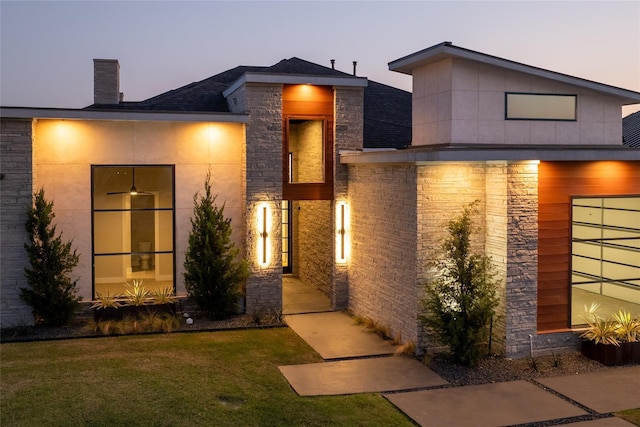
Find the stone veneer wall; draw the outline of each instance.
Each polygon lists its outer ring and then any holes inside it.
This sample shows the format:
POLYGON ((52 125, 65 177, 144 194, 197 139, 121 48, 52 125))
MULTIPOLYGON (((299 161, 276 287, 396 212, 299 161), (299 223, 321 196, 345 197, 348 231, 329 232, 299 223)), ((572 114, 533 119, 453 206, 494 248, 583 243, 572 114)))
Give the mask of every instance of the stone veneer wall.
POLYGON ((486 243, 485 248, 485 254, 491 257, 496 277, 500 284, 498 291, 500 303, 498 310, 499 316, 493 320, 491 352, 503 354, 505 352, 506 326, 505 318, 506 304, 507 245, 507 229, 508 225, 507 204, 507 162, 490 162, 486 165, 485 194, 486 205, 485 226, 486 243))
POLYGON ((332 288, 334 258, 332 249, 334 244, 334 225, 332 211, 332 202, 325 200, 313 201, 298 201, 293 204, 293 213, 296 218, 294 222, 294 241, 297 241, 296 250, 294 254, 294 274, 304 282, 320 290, 329 297, 332 288))
POLYGON ((523 162, 507 164, 507 212, 508 216, 506 302, 506 350, 505 354, 509 357, 525 357, 530 355, 530 339, 536 340, 537 321, 536 314, 537 301, 538 227, 538 172, 537 163, 523 162))
POLYGON ((244 97, 237 103, 245 106, 245 111, 251 116, 246 128, 246 146, 244 167, 246 199, 246 255, 251 264, 251 276, 246 283, 246 312, 258 312, 270 310, 280 310, 282 305, 281 215, 282 185, 282 90, 282 85, 247 84, 239 94, 244 97), (270 236, 271 256, 267 266, 261 266, 258 261, 257 247, 260 237, 256 228, 257 220, 257 211, 261 203, 267 203, 271 213, 270 236))
MULTIPOLYGON (((334 199, 336 203, 343 202, 350 203, 348 191, 349 181, 349 166, 340 164, 339 155, 340 150, 355 150, 363 148, 364 110, 364 88, 351 88, 337 87, 335 91, 334 102, 335 122, 334 142, 335 146, 334 157, 334 199)), ((347 308, 349 304, 349 260, 345 263, 334 263, 334 272, 332 292, 330 296, 332 308, 339 310, 347 308)), ((334 202, 331 210, 334 225, 336 223, 335 219, 336 211, 334 202)))
MULTIPOLYGON (((485 165, 481 163, 430 163, 417 168, 417 266, 419 287, 418 292, 418 299, 423 296, 422 285, 429 275, 428 263, 436 258, 443 240, 447 235, 446 224, 454 216, 460 213, 464 206, 479 199, 479 216, 475 218, 477 226, 484 227, 485 207, 485 165)), ((428 350, 440 346, 421 329, 418 344, 418 350, 428 350)), ((485 247, 485 234, 476 234, 472 239, 472 247, 474 251, 482 251, 485 247)))
POLYGON ((3 176, 0 182, 0 192, 2 199, 2 207, 0 211, 0 286, 0 327, 8 327, 21 324, 31 323, 33 319, 30 308, 19 299, 20 287, 26 287, 27 283, 23 268, 28 265, 29 260, 23 245, 28 241, 28 235, 25 229, 26 213, 27 207, 31 205, 32 189, 32 151, 31 140, 33 132, 33 125, 31 120, 21 120, 1 119, 0 124, 0 139, 1 143, 0 160, 0 169, 3 176))
POLYGON ((416 318, 417 312, 416 247, 416 170, 415 166, 369 165, 354 165, 349 168, 349 198, 351 206, 351 258, 349 268, 349 308, 357 315, 369 317, 390 328, 391 335, 403 341, 416 341, 418 337, 416 318))

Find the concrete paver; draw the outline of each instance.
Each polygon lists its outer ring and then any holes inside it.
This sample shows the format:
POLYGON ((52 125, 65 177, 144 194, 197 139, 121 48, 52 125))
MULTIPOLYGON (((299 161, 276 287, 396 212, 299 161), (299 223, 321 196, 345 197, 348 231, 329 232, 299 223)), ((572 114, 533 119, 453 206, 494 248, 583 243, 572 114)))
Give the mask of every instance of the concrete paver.
POLYGON ((384 394, 387 399, 421 426, 458 427, 469 426, 478 427, 485 426, 490 427, 529 423, 588 414, 581 409, 548 392, 526 381, 512 381, 508 382, 392 394, 384 394))
POLYGON ((294 277, 285 276, 283 279, 283 314, 287 315, 290 314, 328 312, 332 311, 329 298, 320 291, 299 279, 294 277))
POLYGON ((327 313, 316 313, 300 315, 287 315, 284 319, 288 326, 321 355, 324 360, 393 354, 395 350, 391 344, 373 333, 365 332, 366 328, 353 324, 353 320, 347 314, 340 312, 331 312, 327 313))
POLYGON ((626 367, 614 368, 591 373, 576 375, 538 379, 538 382, 579 403, 599 413, 606 413, 629 409, 640 408, 640 365, 626 367))
POLYGON ((280 370, 297 393, 302 396, 354 394, 353 393, 394 391, 430 387, 447 384, 445 380, 416 360, 408 357, 394 356, 298 365, 280 366, 280 370))
POLYGON ((607 418, 595 420, 579 422, 570 424, 571 427, 634 427, 634 425, 620 418, 614 417, 607 418))

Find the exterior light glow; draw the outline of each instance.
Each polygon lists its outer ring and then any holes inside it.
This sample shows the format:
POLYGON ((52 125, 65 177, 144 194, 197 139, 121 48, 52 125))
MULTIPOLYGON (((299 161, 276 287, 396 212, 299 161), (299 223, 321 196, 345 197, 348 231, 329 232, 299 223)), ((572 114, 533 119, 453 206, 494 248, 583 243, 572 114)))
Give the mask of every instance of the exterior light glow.
POLYGON ((258 262, 263 267, 268 265, 269 255, 269 222, 270 224, 269 215, 270 213, 267 204, 261 204, 258 208, 257 214, 258 216, 258 233, 259 237, 258 246, 258 262))
POLYGON ((345 263, 348 257, 349 241, 348 228, 349 218, 348 205, 344 202, 339 202, 336 207, 336 258, 338 263, 345 263))

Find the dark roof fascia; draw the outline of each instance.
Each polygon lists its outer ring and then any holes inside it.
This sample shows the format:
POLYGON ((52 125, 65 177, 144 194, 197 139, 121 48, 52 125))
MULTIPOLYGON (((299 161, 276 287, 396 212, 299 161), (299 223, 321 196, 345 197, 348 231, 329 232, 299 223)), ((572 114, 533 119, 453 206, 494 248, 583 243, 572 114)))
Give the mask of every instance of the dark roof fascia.
POLYGON ((66 119, 89 120, 130 121, 161 121, 184 122, 217 122, 240 123, 247 123, 249 118, 248 114, 226 113, 192 112, 153 111, 127 110, 71 109, 49 108, 17 107, 0 107, 0 117, 4 118, 27 119, 66 119))
POLYGON ((622 146, 595 146, 586 148, 573 146, 551 147, 538 146, 516 147, 477 146, 435 146, 431 147, 413 147, 398 150, 352 151, 340 151, 340 164, 418 164, 430 162, 470 162, 505 161, 600 161, 609 160, 632 161, 640 161, 640 150, 622 146))
POLYGON ((640 103, 640 92, 629 90, 545 69, 517 62, 456 46, 447 41, 425 49, 388 63, 389 70, 411 75, 415 68, 442 60, 446 58, 462 58, 540 77, 588 89, 621 98, 625 105, 640 103))
POLYGON ((368 79, 364 77, 346 76, 338 76, 316 75, 302 74, 266 73, 254 72, 246 72, 223 92, 223 96, 227 97, 232 93, 245 84, 250 83, 273 84, 305 84, 327 86, 356 87, 367 87, 368 83, 368 79))

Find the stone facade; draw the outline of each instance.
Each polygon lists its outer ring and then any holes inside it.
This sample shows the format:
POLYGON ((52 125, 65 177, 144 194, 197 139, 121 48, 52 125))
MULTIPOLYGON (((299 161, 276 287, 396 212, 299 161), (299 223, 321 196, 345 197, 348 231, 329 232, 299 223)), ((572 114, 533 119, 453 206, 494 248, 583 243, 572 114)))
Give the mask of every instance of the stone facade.
POLYGON ((332 201, 322 200, 302 201, 293 202, 294 250, 293 274, 298 277, 304 282, 322 291, 328 298, 331 294, 333 285, 334 245, 334 225, 332 207, 332 201))
POLYGON ((0 184, 0 192, 2 199, 2 208, 0 212, 0 272, 0 314, 0 327, 29 324, 34 320, 30 308, 20 300, 20 288, 28 286, 24 273, 24 268, 29 265, 29 260, 23 245, 30 240, 25 229, 26 209, 31 205, 32 197, 32 145, 33 125, 31 120, 15 120, 3 118, 0 122, 0 139, 1 143, 0 160, 1 179, 0 184))
POLYGON ((538 175, 537 162, 509 163, 507 177, 507 212, 508 216, 507 241, 506 314, 506 354, 510 357, 524 357, 529 355, 530 341, 536 339, 537 276, 538 256, 538 175))
POLYGON ((244 167, 245 173, 245 233, 246 255, 251 264, 251 276, 246 283, 246 311, 251 312, 263 312, 271 310, 280 310, 282 306, 281 215, 282 185, 282 85, 272 84, 247 84, 237 96, 239 105, 243 105, 250 116, 250 120, 246 127, 246 142, 244 167), (271 251, 266 265, 261 264, 258 253, 260 238, 257 225, 259 206, 267 206, 270 213, 269 220, 269 239, 271 251))
POLYGON ((416 340, 419 349, 432 350, 440 346, 422 331, 417 321, 423 284, 430 274, 429 263, 435 259, 442 241, 447 237, 445 224, 453 217, 459 214, 464 206, 477 201, 478 214, 474 219, 477 233, 472 236, 472 250, 491 256, 500 286, 498 290, 500 304, 492 329, 492 351, 506 354, 510 357, 523 357, 528 355, 530 340, 536 341, 537 218, 537 163, 525 162, 471 162, 461 163, 444 162, 416 165, 351 165, 349 196, 352 204, 352 259, 350 265, 350 308, 357 314, 370 317, 390 327, 393 334, 401 335, 404 340, 416 340))
MULTIPOLYGON (((364 110, 364 90, 360 88, 354 88, 336 87, 335 92, 335 129, 334 140, 335 144, 334 157, 334 201, 332 210, 335 224, 336 204, 345 202, 348 210, 349 201, 348 186, 350 185, 349 170, 348 166, 340 163, 339 154, 341 150, 355 150, 363 148, 364 110)), ((334 270, 333 287, 331 295, 331 304, 334 309, 339 310, 347 308, 349 304, 349 280, 348 267, 349 259, 347 262, 341 263, 334 262, 334 270)))
POLYGON ((417 341, 418 337, 416 318, 418 293, 416 249, 418 245, 416 238, 416 168, 412 166, 388 166, 354 166, 350 168, 349 190, 351 233, 351 258, 349 262, 349 308, 357 315, 368 317, 389 328, 394 337, 403 341, 417 341))

